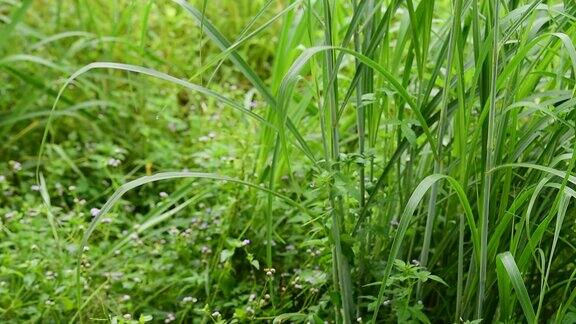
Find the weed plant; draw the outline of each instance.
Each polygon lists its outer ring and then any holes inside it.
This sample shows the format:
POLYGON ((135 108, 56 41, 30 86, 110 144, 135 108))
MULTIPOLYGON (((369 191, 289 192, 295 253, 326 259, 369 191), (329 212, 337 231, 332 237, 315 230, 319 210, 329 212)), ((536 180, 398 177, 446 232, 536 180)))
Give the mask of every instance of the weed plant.
POLYGON ((0 1, 0 171, 1 254, 0 259, 0 320, 8 322, 216 322, 457 323, 576 322, 576 251, 575 176, 576 4, 571 0, 290 0, 54 1, 0 1))

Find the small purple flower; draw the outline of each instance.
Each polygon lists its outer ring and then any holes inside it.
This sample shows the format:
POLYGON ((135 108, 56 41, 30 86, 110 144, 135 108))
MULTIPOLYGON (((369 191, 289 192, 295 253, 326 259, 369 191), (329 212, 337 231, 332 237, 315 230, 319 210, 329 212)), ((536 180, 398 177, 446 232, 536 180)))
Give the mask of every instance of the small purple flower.
POLYGON ((100 209, 96 208, 92 208, 90 211, 90 214, 94 217, 98 216, 100 213, 100 209))
POLYGON ((20 162, 16 161, 9 161, 9 164, 14 172, 17 172, 21 170, 22 168, 22 166, 20 162))
POLYGON ((112 158, 108 160, 107 163, 108 166, 116 167, 120 165, 121 161, 118 159, 112 158))

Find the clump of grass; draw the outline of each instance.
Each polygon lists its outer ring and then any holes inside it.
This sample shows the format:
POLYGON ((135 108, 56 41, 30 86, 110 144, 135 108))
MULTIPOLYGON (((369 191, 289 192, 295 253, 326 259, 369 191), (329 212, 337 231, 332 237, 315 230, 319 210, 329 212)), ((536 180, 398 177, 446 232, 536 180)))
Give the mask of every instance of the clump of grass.
MULTIPOLYGON (((142 3, 141 31, 133 32, 139 43, 129 55, 102 44, 106 54, 74 67, 53 62, 39 55, 7 55, 0 59, 0 65, 39 94, 33 100, 53 103, 50 110, 30 111, 25 101, 0 124, 4 136, 20 140, 13 127, 41 119, 43 126, 34 178, 27 179, 37 184, 53 238, 52 252, 66 267, 76 266, 75 277, 61 295, 67 308, 49 315, 56 319, 102 317, 149 314, 170 320, 293 321, 379 322, 538 321, 549 318, 560 323, 575 314, 573 214, 575 146, 574 100, 576 64, 575 33, 576 5, 568 1, 453 1, 297 0, 288 4, 274 1, 242 2, 224 7, 234 19, 228 27, 216 10, 220 2, 175 0, 169 4, 142 3), (98 287, 87 300, 104 300, 115 291, 92 277, 97 270, 115 265, 112 253, 132 244, 156 251, 145 239, 165 240, 166 226, 169 233, 186 233, 157 256, 163 263, 174 252, 198 269, 189 270, 171 266, 149 285, 162 291, 185 281, 186 301, 201 300, 178 310, 155 294, 130 297, 138 304, 128 306, 105 301, 100 311, 86 301, 88 287, 98 287), (103 195, 89 190, 90 185, 105 172, 91 170, 77 151, 60 147, 76 140, 63 138, 60 116, 76 116, 77 111, 107 106, 113 109, 105 123, 95 125, 102 143, 119 142, 126 146, 139 135, 106 133, 117 121, 127 121, 144 128, 149 147, 132 148, 132 171, 105 174, 112 186, 103 195), (93 220, 63 225, 55 183, 66 176, 50 171, 54 161, 62 161, 86 187, 83 191, 97 207, 93 220), (178 102, 185 107, 191 98, 205 107, 183 115, 172 100, 159 100, 159 114, 184 126, 162 143, 165 134, 154 130, 154 121, 124 113, 125 106, 147 102, 146 93, 165 88, 178 93, 178 102), (199 54, 193 70, 169 52, 164 59, 146 48, 149 41, 160 51, 170 43, 145 31, 162 25, 162 18, 193 26, 199 43, 184 40, 181 47, 199 54), (199 124, 226 134, 222 139, 205 135, 183 147, 169 146, 192 156, 178 157, 178 162, 157 168, 147 155, 175 154, 165 147, 204 130, 199 124), (7 64, 15 62, 44 65, 67 77, 57 91, 7 64), (134 191, 147 198, 136 213, 138 227, 123 234, 116 233, 130 224, 130 214, 115 207, 135 199, 134 191), (150 197, 149 191, 167 185, 166 180, 184 183, 171 194, 150 197), (196 213, 208 204, 225 211, 216 215, 208 211, 199 224, 182 211, 196 213), (209 162, 222 151, 229 155, 239 151, 229 164, 209 162), (57 254, 55 250, 73 243, 78 248, 71 254, 57 254), (98 246, 92 265, 85 247, 98 246), (128 97, 110 95, 113 89, 136 93, 128 97), (238 12, 250 8, 253 19, 241 19, 238 12), (114 215, 126 223, 102 225, 114 215), (74 90, 71 85, 96 95, 100 101, 74 90), (205 149, 200 157, 187 146, 205 149), (256 55, 257 49, 268 48, 269 54, 256 55), (232 80, 233 87, 226 87, 223 80, 232 80), (195 171, 168 171, 186 167, 195 171), (209 234, 200 234, 214 222, 209 234)), ((42 45, 69 37, 92 37, 84 32, 105 20, 106 5, 96 4, 100 11, 86 12, 86 30, 45 38, 42 45)), ((0 50, 28 8, 27 2, 15 9, 0 38, 0 50)), ((121 30, 130 31, 129 16, 119 15, 120 27, 111 31, 116 38, 96 37, 96 42, 122 42, 121 30)), ((12 303, 0 304, 6 318, 23 318, 12 303)), ((148 272, 155 268, 143 255, 133 254, 125 262, 143 262, 148 272)), ((12 173, 8 190, 16 192, 21 176, 12 173)), ((107 169, 125 164, 116 156, 107 169)), ((15 278, 10 287, 28 287, 15 278)))

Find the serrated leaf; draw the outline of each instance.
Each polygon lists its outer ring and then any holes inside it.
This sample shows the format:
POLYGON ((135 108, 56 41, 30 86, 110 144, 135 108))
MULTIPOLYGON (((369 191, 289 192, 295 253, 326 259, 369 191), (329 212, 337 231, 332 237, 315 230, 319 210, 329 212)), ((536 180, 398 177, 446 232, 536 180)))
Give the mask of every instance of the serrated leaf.
POLYGON ((235 249, 234 251, 234 249, 231 250, 225 249, 221 251, 220 256, 220 262, 224 263, 225 262, 229 260, 234 254, 235 249))

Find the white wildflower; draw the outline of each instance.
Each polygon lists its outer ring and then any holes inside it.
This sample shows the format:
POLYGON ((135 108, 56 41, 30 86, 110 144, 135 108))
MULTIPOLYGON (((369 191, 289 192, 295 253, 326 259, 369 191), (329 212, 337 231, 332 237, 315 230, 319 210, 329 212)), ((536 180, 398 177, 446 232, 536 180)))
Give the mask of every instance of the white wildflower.
POLYGON ((10 212, 5 213, 4 218, 5 218, 7 222, 8 221, 15 217, 16 216, 16 212, 14 211, 8 211, 10 212))
POLYGON ((172 313, 168 313, 164 322, 167 323, 169 323, 175 320, 176 318, 174 314, 172 313))
POLYGON ((189 296, 187 296, 182 299, 183 304, 184 303, 195 303, 197 302, 197 298, 189 296))
POLYGON ((54 280, 56 278, 57 274, 52 271, 46 271, 45 275, 47 280, 54 280))

